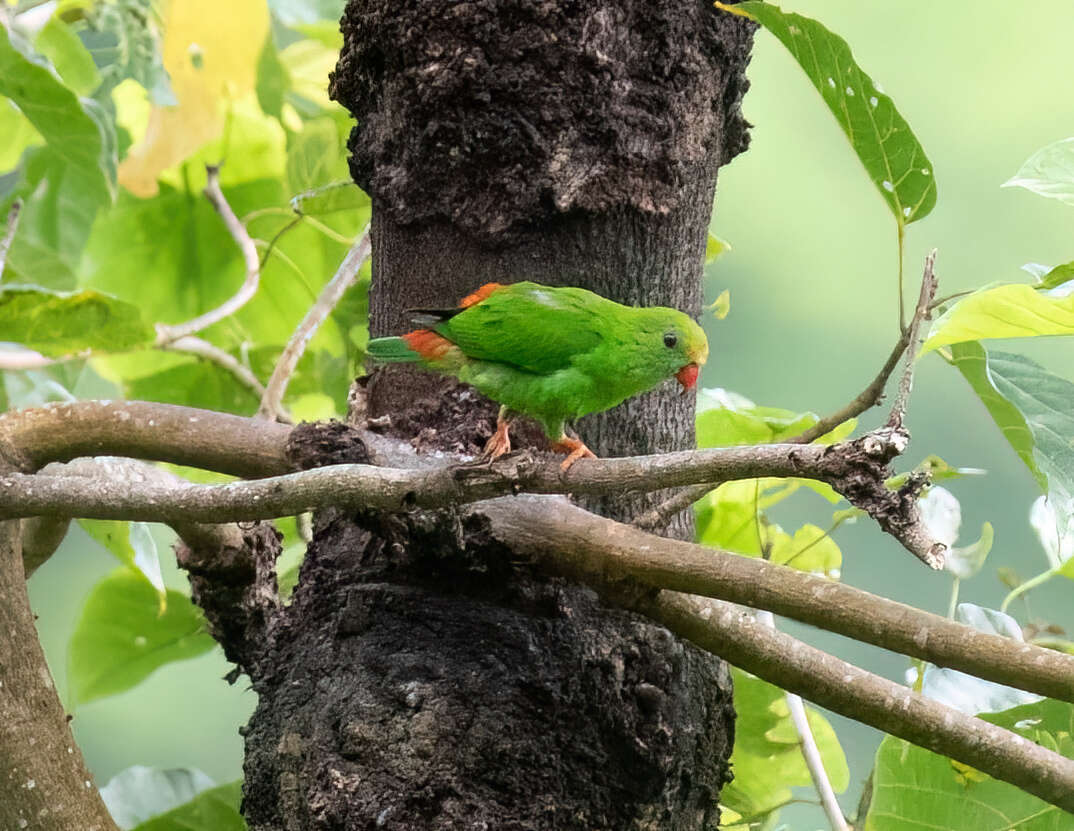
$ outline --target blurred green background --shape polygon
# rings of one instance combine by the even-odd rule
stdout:
[[[827,413],[849,401],[872,378],[897,338],[895,224],[826,108],[792,59],[772,36],[758,32],[744,109],[753,126],[751,149],[721,172],[712,229],[734,247],[706,271],[708,300],[729,288],[733,305],[727,320],[707,322],[713,352],[702,384],[736,391],[762,404]],[[1068,0],[1045,0],[1025,7],[989,2],[863,4],[849,0],[801,0],[785,7],[817,18],[849,41],[859,63],[890,94],[931,157],[940,191],[932,215],[908,228],[906,252],[907,296],[912,304],[924,254],[937,247],[941,295],[995,281],[1027,279],[1018,268],[1029,261],[1053,265],[1074,259],[1074,209],[1020,190],[999,188],[1038,147],[1074,134],[1074,15]],[[242,680],[230,687],[221,679],[229,667],[218,652],[166,667],[131,692],[85,705],[74,712],[74,730],[99,784],[129,764],[199,767],[221,783],[241,776],[242,741],[237,732],[256,702]],[[997,608],[1006,591],[994,576],[997,566],[1013,567],[1025,578],[1047,566],[1026,518],[1036,487],[961,377],[933,355],[920,364],[908,417],[913,436],[907,466],[934,452],[953,465],[986,468],[989,475],[947,483],[963,505],[963,542],[972,542],[986,519],[995,525],[996,545],[982,574],[962,585],[962,599]],[[75,529],[59,553],[30,580],[30,591],[46,650],[60,690],[65,690],[66,645],[82,602],[94,582],[115,567],[115,560]],[[844,556],[844,581],[943,614],[946,610],[951,578],[931,573],[866,521],[838,533]],[[780,624],[811,643],[895,680],[903,680],[906,659],[788,623]],[[868,728],[831,715],[849,756],[853,784],[841,801],[852,813],[880,736]],[[1032,616],[1074,627],[1070,582],[1059,579],[1030,595],[1031,609],[1011,607],[1024,624]],[[1074,343],[1053,338],[999,345],[1032,355],[1053,371],[1070,378]],[[832,508],[811,495],[800,495],[778,507],[774,518],[789,529],[809,520],[825,527]],[[795,830],[827,827],[817,807],[797,804],[781,818]],[[170,586],[186,585],[171,563],[165,574]],[[882,407],[863,421],[868,427],[884,418]]]

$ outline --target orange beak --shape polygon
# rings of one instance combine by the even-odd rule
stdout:
[[[695,363],[691,363],[682,367],[675,375],[676,378],[682,387],[682,394],[685,394],[687,391],[695,386],[699,373],[699,366]]]

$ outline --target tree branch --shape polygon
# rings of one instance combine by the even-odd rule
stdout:
[[[714,601],[699,603],[694,598],[662,591],[653,598],[636,602],[635,610],[667,626],[673,633],[777,686],[800,695],[818,705],[955,760],[1015,786],[1069,812],[1074,812],[1074,761],[1002,728],[962,713],[876,675],[845,662],[785,634],[771,630],[731,604]]]
[[[908,328],[904,327],[901,335],[878,374],[855,399],[835,413],[821,419],[814,425],[788,441],[792,443],[810,443],[846,421],[859,415],[882,401],[885,387],[901,356],[908,351],[910,366],[916,357],[917,348],[906,349],[914,345],[923,320],[929,318],[930,306],[938,287],[933,268],[936,254],[935,249],[926,257],[918,303]],[[904,375],[905,392],[900,385],[900,392],[891,414],[900,413],[899,426],[905,411],[909,388],[906,372]]]
[[[296,329],[277,363],[262,397],[258,415],[274,421],[280,413],[282,400],[291,377],[310,340],[340,301],[347,290],[356,282],[360,269],[371,254],[370,232],[368,226],[352,246],[346,255],[333,278],[326,284],[315,302]]]
[[[904,435],[889,430],[832,446],[771,445],[695,450],[648,456],[586,460],[564,472],[550,460],[519,453],[488,464],[443,467],[436,470],[406,471],[361,467],[348,472],[338,468],[322,468],[315,478],[288,480],[281,486],[298,490],[268,492],[254,483],[231,485],[217,497],[208,496],[213,490],[187,490],[182,497],[198,522],[229,522],[241,515],[253,518],[243,500],[257,498],[262,518],[285,515],[272,512],[291,502],[304,510],[332,497],[371,507],[397,508],[409,503],[433,507],[520,492],[602,494],[629,489],[649,491],[697,483],[761,477],[806,477],[825,481],[868,514],[913,553],[934,568],[942,563],[943,545],[934,541],[920,520],[914,500],[924,481],[913,476],[896,492],[884,485],[892,473],[887,463],[903,449]],[[202,410],[141,402],[112,403],[80,402],[0,415],[0,438],[30,457],[16,467],[30,471],[51,460],[65,460],[81,455],[124,455],[187,464],[240,475],[258,476],[290,470],[281,449],[284,434],[259,427],[259,421]],[[72,512],[59,485],[53,482],[53,495],[62,502],[50,505],[38,497],[30,514]],[[142,495],[141,503],[125,503],[152,511]],[[19,511],[6,500],[4,511]]]
[[[487,517],[495,536],[548,569],[567,569],[577,578],[587,581],[632,579],[650,587],[715,598],[776,613],[857,640],[1039,694],[1074,702],[1074,656],[987,634],[927,612],[833,581],[756,558],[750,558],[687,542],[653,536],[632,527],[599,517],[557,498],[524,495],[485,501],[471,507],[468,512]]]
[[[207,165],[207,182],[204,193],[223,220],[229,232],[242,252],[246,269],[245,279],[236,294],[214,309],[184,323],[172,325],[157,324],[156,346],[160,346],[198,332],[230,316],[247,303],[257,292],[260,279],[260,264],[256,246],[243,225],[231,208],[220,188],[218,165]]]
[[[291,428],[278,424],[267,424],[240,416],[175,405],[133,401],[84,401],[50,404],[45,407],[0,413],[0,459],[9,456],[18,470],[35,471],[51,461],[66,461],[81,456],[115,455],[169,462],[240,476],[255,477],[284,473],[293,469],[287,457],[285,444]]]
[[[2,278],[6,263],[6,259],[15,235],[22,206],[22,199],[15,199],[12,204],[8,213],[3,236],[0,240],[0,278]]]
[[[80,478],[16,474],[0,477],[0,516],[70,515],[178,523],[244,521],[290,515],[320,507],[401,509],[413,505],[440,507],[486,499],[518,488],[556,492],[596,492],[599,487],[665,487],[667,476],[682,476],[677,467],[666,466],[669,456],[688,466],[698,455],[704,464],[694,467],[694,476],[711,477],[717,468],[723,478],[800,474],[807,460],[819,465],[834,454],[832,447],[794,446],[795,460],[791,465],[775,444],[758,448],[734,448],[580,463],[562,478],[555,460],[512,478],[501,468],[432,467],[423,469],[380,468],[372,465],[335,465],[260,480],[219,485],[132,483],[112,477],[89,484]],[[762,608],[946,666],[1058,698],[1074,699],[1074,658],[1008,642],[845,586],[783,567],[677,541],[665,540],[597,517],[568,504],[534,501],[535,497],[517,497],[506,502],[524,510],[524,524],[548,550],[584,555],[654,586],[714,596]],[[208,424],[201,426],[216,439],[219,433]],[[1003,655],[1002,666],[995,666],[997,655]],[[759,460],[750,451],[762,451]]]
[[[521,455],[479,465],[445,466],[420,470],[405,470],[363,465],[336,465],[270,479],[221,485],[189,485],[176,495],[143,487],[134,492],[121,482],[110,483],[91,494],[57,480],[37,484],[16,475],[7,478],[6,491],[0,491],[0,515],[7,517],[58,514],[115,518],[120,515],[167,523],[185,516],[197,522],[221,522],[271,518],[329,505],[390,509],[409,506],[442,507],[514,493],[602,494],[624,489],[648,491],[692,483],[767,477],[810,477],[829,483],[853,504],[861,507],[910,551],[935,567],[934,551],[939,550],[941,563],[943,545],[933,541],[917,515],[914,499],[923,482],[913,477],[898,492],[887,489],[884,482],[891,474],[885,463],[896,451],[895,438],[868,434],[860,439],[833,446],[770,445],[682,451],[660,455],[587,460],[564,473],[552,459]],[[211,420],[198,426],[202,438],[218,439],[210,429]],[[146,456],[112,449],[96,451]]]
[[[118,831],[102,801],[71,731],[41,648],[27,594],[17,522],[0,523],[0,653],[0,757],[3,761],[3,773],[0,777],[0,829],[35,828],[44,831],[67,831],[74,828]]]
[[[725,560],[716,552],[687,543],[654,537],[550,498],[522,497],[485,502],[470,510],[488,519],[492,536],[518,555],[527,555],[543,570],[594,586],[612,602],[626,606],[666,626],[678,636],[771,683],[829,709],[969,765],[1067,810],[1074,811],[1074,762],[1001,728],[971,717],[843,661],[769,627],[732,603],[691,597],[691,587],[704,582],[705,560]],[[846,586],[797,572],[814,586],[809,595],[826,608],[841,606]],[[963,627],[969,639],[989,639],[1004,661],[1019,644]],[[655,586],[654,575],[677,575],[666,582],[673,591],[640,591],[630,578]],[[1074,700],[1074,658],[1063,655],[1065,667],[1065,700]],[[793,571],[758,560],[727,556],[724,566],[735,560],[779,573]],[[922,624],[930,618],[948,624],[944,619],[902,606],[906,613]],[[929,643],[934,630],[928,625],[914,626],[921,642]],[[738,575],[725,585],[725,598],[735,593]],[[1046,650],[1041,650],[1041,661],[1052,661]],[[894,608],[902,604],[871,598]],[[836,591],[827,597],[823,586],[832,586]]]

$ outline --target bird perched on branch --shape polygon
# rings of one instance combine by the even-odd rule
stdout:
[[[624,306],[581,288],[544,286],[530,281],[506,285],[490,282],[462,300],[457,308],[442,310],[412,310],[412,321],[423,327],[398,337],[377,338],[368,343],[368,354],[379,362],[414,362],[464,381],[501,405],[496,430],[485,449],[492,459],[510,451],[509,417],[516,412],[538,419],[557,451],[568,454],[561,467],[566,471],[578,458],[595,456],[581,441],[566,435],[566,422],[584,415],[605,410],[674,376],[686,391],[695,385],[700,367],[707,361],[708,345],[703,329],[683,312],[663,307],[639,308]]]

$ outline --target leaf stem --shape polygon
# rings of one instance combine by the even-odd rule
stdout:
[[[1000,611],[1005,611],[1013,600],[1019,596],[1048,581],[1059,572],[1059,567],[1048,570],[1024,582],[1011,591],[1004,599],[1000,607]]]

